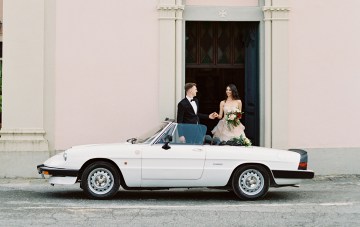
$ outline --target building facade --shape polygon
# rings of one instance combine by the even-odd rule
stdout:
[[[360,127],[360,104],[356,101],[360,96],[360,70],[356,63],[360,56],[359,31],[356,24],[360,17],[355,10],[360,6],[360,1],[322,0],[167,0],[127,1],[109,0],[102,2],[90,0],[3,0],[2,7],[3,19],[2,113],[2,123],[0,133],[0,177],[37,177],[35,166],[51,155],[75,145],[93,143],[119,142],[138,135],[167,117],[176,118],[176,103],[184,97],[183,84],[192,81],[198,84],[201,109],[204,113],[216,111],[228,83],[234,83],[239,89],[245,113],[245,132],[257,145],[284,149],[297,148],[308,150],[310,157],[309,166],[320,174],[360,173],[357,164],[360,160],[360,138],[356,130]],[[211,129],[215,122],[204,122]]]

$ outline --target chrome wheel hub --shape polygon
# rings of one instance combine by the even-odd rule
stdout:
[[[105,194],[109,192],[113,187],[114,183],[114,178],[112,174],[108,169],[102,168],[97,168],[93,170],[92,170],[89,175],[87,180],[88,180],[89,189],[94,193],[97,194]]]
[[[264,178],[263,176],[258,170],[254,169],[248,169],[241,174],[239,180],[239,184],[240,190],[244,193],[248,195],[255,195],[259,193],[264,187]]]

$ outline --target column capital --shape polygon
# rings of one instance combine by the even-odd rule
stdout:
[[[182,15],[185,8],[185,6],[181,4],[177,3],[179,4],[159,4],[157,8],[159,12],[159,19],[164,20],[182,20],[183,18],[183,16]]]
[[[264,17],[264,21],[276,21],[287,20],[289,19],[289,15],[290,7],[282,6],[265,6],[263,7]]]

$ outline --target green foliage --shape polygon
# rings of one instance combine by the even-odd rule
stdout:
[[[252,144],[250,140],[246,137],[245,137],[242,135],[239,136],[241,137],[238,137],[231,139],[231,142],[235,143],[236,145],[243,146],[251,146]]]

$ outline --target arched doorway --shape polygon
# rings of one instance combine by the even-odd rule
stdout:
[[[185,26],[186,34],[186,63],[185,82],[196,82],[198,89],[198,98],[200,102],[200,112],[204,113],[219,112],[219,102],[225,98],[225,91],[226,85],[232,83],[237,86],[243,105],[244,116],[241,122],[246,126],[245,133],[251,139],[254,145],[259,145],[259,38],[258,34],[259,26],[259,22],[215,22],[187,21]],[[202,122],[208,126],[208,134],[217,123],[217,120],[206,120]]]

